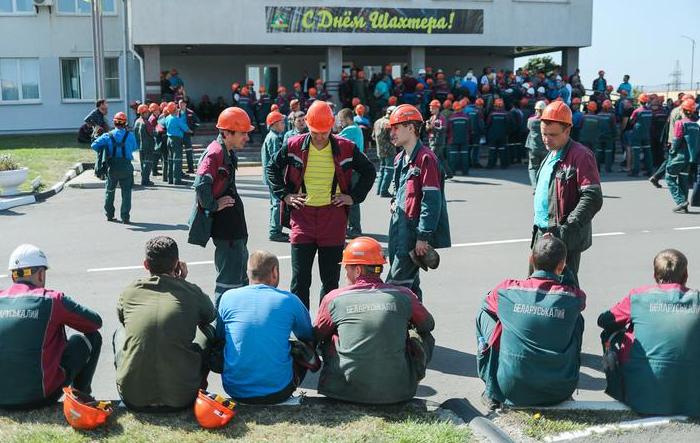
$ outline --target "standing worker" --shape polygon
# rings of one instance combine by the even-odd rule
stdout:
[[[494,100],[493,107],[493,111],[488,115],[485,126],[486,140],[489,150],[487,168],[491,169],[495,167],[498,159],[501,168],[508,168],[510,163],[507,149],[510,120],[509,116],[504,109],[504,101],[499,98]]]
[[[628,175],[635,177],[639,175],[640,169],[640,158],[643,153],[644,159],[644,167],[647,175],[652,176],[653,162],[651,154],[651,131],[652,113],[648,106],[649,100],[647,94],[641,93],[638,99],[639,103],[639,107],[632,112],[629,125],[633,128],[630,139],[631,151],[628,151],[628,156],[631,152],[632,164],[632,168]]]
[[[196,113],[192,109],[188,108],[188,102],[182,99],[179,103],[179,111],[185,114],[187,123],[189,130],[183,134],[183,150],[185,154],[187,166],[187,173],[190,174],[194,173],[194,155],[193,151],[192,138],[197,127],[199,126],[200,120]]]
[[[453,177],[453,171],[449,163],[446,158],[446,142],[447,138],[448,122],[447,118],[440,113],[440,102],[437,100],[432,100],[429,106],[431,116],[426,123],[426,131],[428,135],[428,141],[429,147],[438,159],[448,179]],[[393,170],[393,160],[396,154],[392,155],[392,172]]]
[[[118,184],[120,188],[122,200],[120,213],[122,222],[126,224],[130,224],[131,197],[133,182],[133,175],[134,169],[132,164],[134,151],[139,150],[134,135],[127,130],[127,117],[125,113],[117,112],[113,119],[115,129],[102,135],[91,144],[92,149],[98,152],[99,157],[105,155],[107,167],[106,173],[107,179],[105,185],[105,200],[104,209],[108,221],[116,221],[114,216],[115,210],[114,205],[115,191]]]
[[[578,286],[578,272],[581,253],[592,245],[592,219],[601,208],[603,203],[603,197],[599,174],[594,155],[589,149],[571,138],[572,118],[572,111],[564,102],[554,101],[546,107],[541,117],[541,132],[546,147],[549,152],[538,172],[534,200],[534,219],[531,249],[545,233],[551,233],[563,241],[567,248],[566,265],[566,276]],[[564,175],[561,171],[567,171]]]
[[[598,148],[598,144],[600,135],[599,130],[599,124],[600,120],[596,114],[598,107],[596,102],[592,100],[588,102],[586,107],[587,113],[582,116],[581,123],[581,129],[579,139],[578,141],[582,144],[587,147],[596,155]]]
[[[534,191],[536,187],[537,174],[542,162],[548,153],[543,141],[541,131],[541,117],[546,105],[546,101],[539,101],[535,103],[535,112],[527,121],[528,134],[525,145],[528,150],[528,168],[530,181]]]
[[[612,167],[614,160],[616,132],[617,132],[617,124],[615,115],[612,111],[612,103],[608,98],[602,102],[602,111],[598,113],[599,123],[599,132],[598,151],[596,152],[597,162],[600,170],[602,164],[604,164],[606,173],[612,172]]]
[[[234,150],[242,150],[249,139],[249,133],[254,130],[249,117],[243,109],[235,107],[228,107],[219,115],[216,126],[219,131],[218,138],[210,143],[200,161],[193,186],[196,192],[196,200],[189,222],[190,228],[188,242],[205,247],[211,237],[215,247],[215,267],[217,272],[215,294],[215,305],[218,309],[220,296],[229,289],[237,288],[248,284],[246,265],[248,258],[247,242],[248,234],[243,203],[237,191],[235,177],[238,160]]]
[[[387,283],[410,288],[422,301],[422,293],[420,288],[419,265],[415,263],[411,255],[417,256],[417,260],[422,261],[426,255],[434,255],[433,248],[451,247],[448,215],[444,191],[444,180],[441,173],[438,160],[434,153],[420,142],[420,133],[423,122],[422,115],[413,105],[399,105],[390,118],[392,144],[403,150],[397,154],[394,163],[394,185],[395,193],[389,230],[389,250],[390,266]]]
[[[298,111],[290,113],[290,119],[292,123],[292,128],[285,133],[283,137],[283,144],[290,138],[296,135],[302,134],[308,132],[308,128],[306,126],[305,117],[305,113],[302,111]]]
[[[360,126],[354,122],[352,111],[348,108],[344,108],[338,113],[337,117],[341,130],[338,135],[346,138],[354,143],[360,151],[364,153],[364,136]],[[355,238],[362,235],[361,220],[361,212],[359,204],[354,204],[350,207],[348,221],[347,238]],[[358,174],[353,171],[352,178],[352,185],[354,186],[359,178]],[[356,108],[363,107],[363,105],[358,104]]]
[[[285,222],[289,219],[292,269],[291,292],[297,295],[308,309],[310,305],[309,289],[311,284],[311,272],[315,256],[318,252],[319,269],[322,285],[320,297],[337,288],[340,275],[340,264],[346,233],[349,207],[362,202],[371,188],[376,175],[374,167],[364,154],[350,140],[331,134],[335,120],[330,104],[317,99],[308,110],[305,121],[311,133],[294,136],[289,139],[275,155],[265,171],[271,191],[282,202],[281,209]],[[356,185],[352,186],[352,170],[360,174]]]
[[[160,157],[160,149],[162,141],[159,133],[158,132],[158,121],[160,114],[160,106],[156,103],[151,103],[148,107],[149,113],[148,124],[152,129],[153,142],[154,142],[153,148],[154,150],[152,158],[152,175],[155,176],[160,175],[158,171],[158,160]]]
[[[168,162],[168,184],[182,185],[182,166],[183,138],[184,134],[189,131],[186,112],[180,112],[176,104],[171,101],[166,108],[168,115],[165,119],[164,124],[167,135],[167,143],[169,155]]]
[[[261,149],[261,157],[263,170],[266,168],[277,151],[282,147],[285,124],[285,120],[284,115],[276,111],[272,111],[266,117],[266,122],[268,131]],[[269,240],[277,242],[289,242],[289,236],[282,232],[282,228],[280,214],[280,201],[270,191],[270,211],[269,234]],[[269,187],[269,183],[266,176],[263,173],[263,183]]]
[[[695,110],[695,100],[684,100],[681,106],[683,118],[676,122],[673,128],[674,139],[669,152],[665,179],[672,197],[677,206],[672,211],[678,213],[688,213],[689,168],[690,163],[698,161],[700,142],[700,126],[691,119]]]
[[[670,112],[667,122],[662,133],[662,141],[667,149],[670,149],[675,139],[675,132],[674,134],[675,123],[679,121],[684,117],[683,112],[682,103],[686,100],[682,100],[679,106],[674,107]],[[649,180],[655,188],[662,188],[658,181],[665,176],[668,159],[668,154],[666,159],[660,166],[657,171]],[[695,105],[695,101],[691,98],[688,99],[693,100],[693,105]],[[679,97],[683,98],[684,96],[679,94]]]
[[[388,107],[384,116],[380,118],[374,123],[372,137],[376,144],[377,156],[380,163],[380,170],[378,175],[377,194],[381,197],[388,198],[392,197],[389,191],[393,175],[393,160],[397,150],[391,142],[389,118],[395,107]],[[438,111],[439,109],[439,101],[438,103]]]
[[[161,158],[163,163],[163,171],[162,176],[164,184],[168,182],[169,170],[169,159],[168,142],[167,131],[165,125],[165,120],[168,116],[168,102],[162,102],[160,108],[160,115],[158,116],[156,124],[157,143],[156,149],[159,153],[159,158]]]
[[[469,175],[470,151],[469,153],[470,145],[471,119],[463,112],[463,103],[457,100],[453,104],[453,112],[450,116],[447,122],[447,142],[450,150],[448,154],[448,161],[451,170],[455,172],[459,170],[462,175]]]
[[[134,130],[139,151],[139,155],[141,168],[141,186],[151,186],[155,184],[150,180],[150,176],[153,166],[153,158],[155,154],[154,149],[155,145],[154,132],[155,127],[153,127],[149,115],[148,105],[142,104],[137,107],[137,112],[139,116],[135,123]]]

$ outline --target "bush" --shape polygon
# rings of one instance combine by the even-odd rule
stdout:
[[[20,169],[20,165],[9,155],[0,155],[0,171],[7,171]]]

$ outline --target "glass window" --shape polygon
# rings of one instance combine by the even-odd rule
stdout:
[[[96,99],[95,79],[94,64],[92,58],[81,58],[80,61],[81,99]]]
[[[0,59],[0,98],[3,101],[16,101],[20,99],[19,94],[19,76],[17,59],[6,58],[4,59]]]
[[[105,58],[105,66],[104,71],[105,83],[105,97],[108,99],[117,99],[120,97],[119,78],[119,58]]]
[[[15,0],[16,7],[16,11],[19,12],[34,12],[33,8],[33,4],[32,0]]]
[[[115,0],[102,0],[102,11],[105,13],[114,13],[116,12],[115,5]]]
[[[13,0],[0,0],[0,13],[12,13],[13,11]]]
[[[58,11],[64,13],[76,13],[76,0],[58,0],[57,7],[58,5]]]
[[[65,99],[80,99],[80,87],[79,64],[78,59],[62,59],[61,62],[62,88],[62,97]]]
[[[77,0],[77,9],[78,13],[85,14],[91,14],[91,4],[89,0]]]
[[[39,68],[38,59],[23,58],[25,59],[20,59],[20,67],[22,91],[22,98],[26,100],[35,99],[40,99],[39,88]]]

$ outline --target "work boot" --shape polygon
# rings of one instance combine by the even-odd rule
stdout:
[[[659,182],[659,179],[653,176],[651,177],[650,177],[648,181],[655,187],[659,189],[663,188],[662,187]]]
[[[483,391],[480,398],[483,406],[486,407],[489,412],[495,411],[495,410],[500,408],[501,406],[500,402],[497,401],[488,397],[485,391]]]
[[[107,220],[109,222],[118,222],[118,221],[115,217],[111,216],[110,218],[108,215]]]
[[[689,213],[688,208],[689,204],[687,201],[675,207],[673,210],[674,213],[684,214],[688,214]]]
[[[270,241],[279,242],[289,242],[289,235],[285,233],[280,232],[278,233],[272,234],[268,237]]]
[[[126,225],[130,225],[131,224],[130,222],[130,218],[123,218],[122,221],[122,223]]]

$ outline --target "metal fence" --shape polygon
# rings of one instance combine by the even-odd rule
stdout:
[[[651,85],[639,85],[634,88],[638,89],[640,92],[655,93],[665,93],[667,96],[675,92],[683,92],[696,94],[700,89],[700,82],[694,82],[692,83],[670,83]]]

